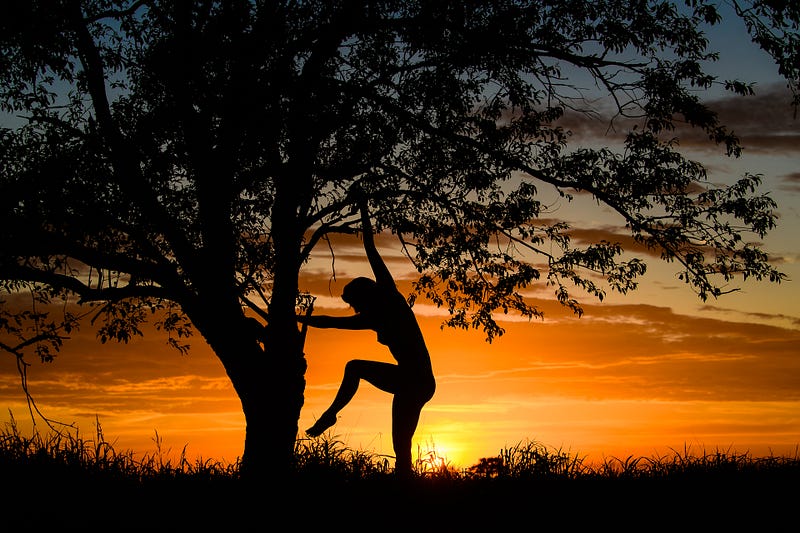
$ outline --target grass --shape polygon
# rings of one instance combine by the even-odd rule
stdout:
[[[0,473],[5,493],[0,525],[73,525],[77,529],[156,530],[178,527],[254,526],[279,526],[280,530],[320,526],[359,530],[396,530],[409,528],[424,531],[504,526],[532,529],[547,523],[568,530],[604,524],[620,529],[661,530],[706,527],[740,529],[750,521],[761,530],[769,530],[772,521],[777,528],[796,512],[797,484],[800,479],[800,457],[759,457],[718,450],[694,454],[688,448],[663,457],[609,458],[599,465],[587,465],[581,458],[531,441],[523,441],[468,468],[456,469],[433,450],[418,450],[417,477],[404,483],[392,477],[392,458],[349,449],[334,437],[297,441],[294,472],[290,480],[265,479],[246,483],[238,478],[239,463],[225,464],[210,460],[187,461],[184,452],[173,462],[161,448],[157,436],[155,452],[137,458],[132,451],[117,451],[105,439],[99,424],[92,439],[66,433],[22,435],[12,420],[0,435]]]

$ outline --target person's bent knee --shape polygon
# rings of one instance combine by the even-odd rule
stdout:
[[[366,366],[367,361],[358,359],[354,359],[347,362],[344,369],[345,373],[360,373],[362,369]]]

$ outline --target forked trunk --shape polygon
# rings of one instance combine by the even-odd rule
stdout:
[[[299,417],[304,401],[306,363],[302,348],[298,347],[296,330],[280,331],[274,329],[270,332],[269,343],[260,360],[251,365],[252,369],[240,377],[236,388],[239,392],[247,427],[241,471],[242,478],[265,478],[282,477],[290,473],[293,464]]]
[[[299,272],[301,264],[299,253],[305,228],[298,217],[301,200],[310,194],[310,169],[303,168],[297,173],[278,181],[271,220],[274,251],[273,280],[268,312],[269,317],[264,352],[253,362],[244,364],[233,383],[241,399],[247,425],[244,453],[241,468],[242,476],[249,479],[287,475],[292,468],[300,414],[304,401],[306,363],[303,351],[303,340],[296,317]],[[308,166],[308,159],[302,156],[300,167]]]
[[[253,330],[242,320],[240,308],[228,305],[226,314],[224,304],[203,306],[203,309],[217,309],[215,313],[204,312],[192,318],[223,365],[241,402],[246,424],[246,433],[240,473],[244,477],[261,480],[288,474],[292,467],[300,414],[304,401],[306,363],[293,307],[285,309],[281,328],[274,323],[268,329],[265,350],[261,349]]]

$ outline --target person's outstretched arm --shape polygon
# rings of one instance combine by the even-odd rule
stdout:
[[[362,221],[363,241],[367,257],[374,275],[377,283],[382,284],[390,283],[394,286],[394,280],[390,272],[379,254],[375,245],[372,225],[370,219],[366,200],[362,200],[360,204],[361,217]]]
[[[344,316],[312,315],[297,315],[297,321],[310,327],[325,329],[335,328],[336,329],[349,329],[353,330],[364,329],[368,329],[368,326],[362,316],[358,315]]]

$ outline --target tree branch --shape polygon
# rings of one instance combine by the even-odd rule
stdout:
[[[18,280],[23,282],[42,283],[54,288],[67,290],[79,296],[79,304],[95,301],[118,301],[128,298],[155,298],[169,300],[177,300],[176,295],[163,287],[152,285],[141,285],[131,284],[121,287],[94,288],[71,276],[18,265],[5,265],[0,268],[0,278]]]

